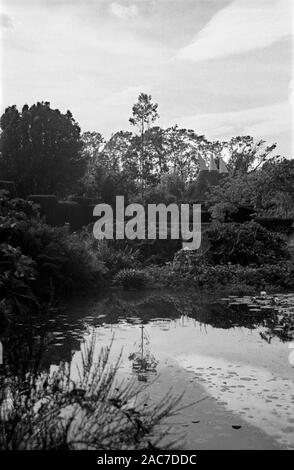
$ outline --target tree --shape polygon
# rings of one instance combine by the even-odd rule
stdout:
[[[230,173],[220,181],[219,185],[211,187],[207,195],[207,204],[215,217],[221,220],[228,214],[236,212],[242,206],[252,206],[258,214],[263,216],[286,217],[293,217],[294,213],[294,162],[271,154],[276,145],[265,145],[265,141],[259,141],[256,145],[251,137],[237,137],[230,140],[230,144],[233,151],[229,160]]]
[[[258,173],[257,188],[259,196],[259,206],[263,211],[269,215],[273,215],[283,217],[294,217],[294,161],[278,157],[266,162]]]
[[[240,207],[245,206],[252,206],[256,207],[259,196],[259,190],[257,182],[258,175],[256,173],[248,174],[249,173],[241,174],[239,173],[235,175],[231,174],[227,175],[221,179],[218,185],[211,186],[208,191],[206,204],[211,212],[213,218],[221,221],[225,221],[227,217],[237,212]]]
[[[178,173],[181,180],[182,192],[184,191],[187,183],[194,179],[195,179],[199,165],[198,166],[197,152],[195,148],[197,137],[194,131],[180,128],[176,125],[165,130],[165,145],[169,168],[172,173]]]
[[[84,172],[86,163],[81,154],[81,146],[80,129],[69,110],[64,115],[57,109],[51,109],[49,102],[39,102],[30,107],[26,104],[20,112],[15,105],[7,108],[1,118],[0,123],[2,131],[1,136],[1,149],[0,166],[2,178],[14,181],[20,195],[24,196],[30,193],[37,194],[51,194],[64,195],[73,190]]]
[[[148,171],[145,176],[147,185],[153,185],[157,184],[160,180],[161,176],[168,172],[168,158],[167,151],[165,143],[165,139],[166,131],[157,125],[146,130],[144,134],[145,152],[146,157],[145,158],[149,164],[149,173]]]
[[[103,147],[105,143],[105,141],[102,135],[98,132],[94,131],[90,132],[91,131],[87,131],[82,134],[81,138],[82,142],[82,152],[87,159],[90,160],[94,160],[97,156]]]
[[[144,195],[144,204],[154,203],[156,204],[163,203],[167,205],[171,203],[175,203],[179,202],[183,200],[182,181],[180,175],[177,173],[166,173],[161,176],[159,183],[154,187],[149,187],[146,191]]]
[[[148,174],[152,169],[151,165],[152,161],[146,158],[145,149],[145,138],[144,140],[145,131],[150,128],[150,126],[159,116],[157,110],[159,105],[151,102],[152,98],[149,94],[141,93],[138,98],[138,102],[133,105],[132,110],[132,116],[129,120],[130,123],[138,128],[139,132],[140,149],[139,168],[139,176],[141,185],[143,191],[144,187],[144,179],[146,179],[146,174]]]
[[[232,174],[236,174],[237,172],[246,173],[255,171],[262,166],[265,161],[272,157],[272,151],[276,148],[276,144],[267,145],[264,140],[255,141],[253,137],[249,136],[240,136],[234,137],[228,142],[223,142],[223,149],[227,154],[229,158],[228,165]]]
[[[131,132],[119,131],[111,136],[109,140],[105,142],[101,135],[96,132],[82,134],[83,148],[82,151],[87,162],[87,170],[83,179],[80,191],[82,193],[106,203],[114,204],[116,195],[122,195],[126,196],[127,200],[132,193],[136,192],[136,181],[138,176],[137,161],[137,154],[134,153],[132,141],[133,141],[133,136]]]

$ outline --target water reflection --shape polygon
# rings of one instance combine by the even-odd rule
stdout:
[[[98,298],[75,300],[62,311],[41,318],[36,318],[33,325],[24,329],[24,322],[20,319],[0,334],[0,339],[3,345],[3,361],[15,363],[20,349],[20,343],[29,342],[27,338],[23,339],[24,331],[33,330],[36,337],[40,336],[46,332],[46,354],[42,361],[43,367],[49,367],[52,363],[57,364],[61,361],[70,361],[75,351],[80,350],[80,344],[90,328],[112,328],[118,325],[139,325],[156,324],[157,328],[169,329],[175,320],[181,320],[181,328],[190,327],[192,320],[195,327],[207,334],[207,327],[229,330],[238,328],[257,331],[261,339],[270,345],[275,337],[283,342],[291,342],[294,338],[294,294],[289,294],[261,297],[231,297],[220,299],[213,299],[193,293],[171,292],[159,293],[150,292],[135,294],[112,292],[102,299]],[[134,360],[139,357],[134,351]],[[33,349],[28,344],[28,350]],[[185,323],[185,318],[190,320]],[[149,361],[153,365],[153,359]],[[17,344],[16,348],[12,347]]]
[[[156,370],[159,363],[151,353],[150,350],[150,340],[147,334],[144,330],[144,325],[141,325],[140,327],[141,333],[140,344],[138,350],[130,354],[128,358],[132,363],[132,368],[137,376],[138,380],[146,383],[151,374],[156,374]]]
[[[208,422],[206,429],[201,428],[202,433],[207,431],[206,442],[215,435],[211,430],[218,415],[221,432],[214,428],[219,443],[220,435],[225,436],[222,426],[226,419],[219,407],[224,407],[270,434],[278,436],[283,445],[294,447],[294,425],[293,410],[294,402],[293,367],[290,363],[288,343],[294,339],[294,294],[287,294],[271,296],[212,298],[189,292],[162,292],[126,293],[112,292],[103,298],[94,298],[74,300],[58,313],[54,312],[41,320],[37,318],[33,329],[37,337],[42,330],[47,332],[45,355],[42,359],[42,367],[47,368],[62,361],[70,362],[73,357],[78,361],[81,345],[95,331],[97,335],[97,347],[108,346],[113,338],[113,359],[117,358],[123,348],[121,372],[124,377],[136,376],[139,382],[151,382],[159,387],[159,395],[168,385],[179,387],[179,392],[190,387],[192,401],[203,393],[202,386],[215,401],[208,401],[207,407],[202,406],[203,416],[201,422]],[[13,325],[13,335],[5,334],[0,335],[3,346],[4,361],[11,360],[20,355],[19,342],[14,339],[18,334],[23,335],[23,325],[20,321]],[[194,416],[187,415],[187,420],[199,423],[199,409]],[[197,435],[194,428],[190,430],[194,445]],[[9,348],[14,348],[16,354],[8,354]]]

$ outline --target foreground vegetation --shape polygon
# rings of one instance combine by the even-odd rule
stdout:
[[[157,403],[146,402],[143,389],[136,385],[134,381],[123,384],[117,382],[117,373],[119,362],[111,366],[109,362],[110,347],[101,351],[97,359],[94,355],[95,340],[93,336],[91,343],[83,349],[81,367],[76,370],[78,378],[72,379],[74,364],[62,363],[53,373],[28,370],[25,374],[16,376],[6,371],[0,378],[1,391],[0,398],[0,450],[61,450],[90,449],[108,450],[152,448],[160,444],[161,440],[166,437],[168,430],[160,431],[158,426],[164,418],[177,412],[177,405],[181,397],[176,398],[169,394]],[[170,438],[170,446],[175,442]]]

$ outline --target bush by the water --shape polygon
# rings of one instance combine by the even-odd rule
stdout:
[[[98,250],[98,254],[99,258],[104,264],[107,269],[109,278],[113,276],[121,270],[125,269],[138,268],[141,264],[139,260],[139,251],[126,244],[124,245],[119,243],[106,240],[95,240],[91,233],[90,242],[92,247],[95,251]]]
[[[288,290],[294,288],[294,262],[285,240],[275,233],[270,232],[260,225],[253,222],[248,222],[243,224],[229,223],[225,224],[219,223],[214,223],[204,231],[200,249],[195,251],[181,250],[175,255],[173,262],[161,267],[148,267],[147,271],[154,287],[159,286],[188,286],[203,289],[225,289],[232,292],[237,288],[239,293],[266,288]]]
[[[15,292],[16,282],[20,289],[20,282],[31,288],[39,297],[52,295],[52,291],[63,293],[73,288],[87,286],[94,282],[101,282],[106,270],[103,263],[100,259],[98,250],[94,250],[88,237],[83,233],[70,233],[67,227],[51,227],[45,224],[39,216],[35,205],[31,202],[20,199],[9,200],[3,193],[0,200],[0,241],[2,248],[0,253],[1,279],[1,301],[6,293]],[[30,265],[34,270],[34,279],[29,269],[21,270],[14,266],[15,262]],[[21,299],[26,299],[23,293]]]
[[[19,248],[15,248],[8,244],[2,243],[0,246],[0,323],[3,323],[8,314],[18,313],[18,314],[30,311],[31,312],[38,308],[38,303],[32,289],[32,283],[36,280],[37,274],[35,267],[35,264],[31,258],[23,255]]]
[[[115,275],[114,280],[114,284],[121,286],[126,290],[135,289],[141,289],[145,287],[148,281],[148,278],[145,271],[137,269],[125,269],[120,271]]]
[[[152,283],[152,287],[189,287],[203,289],[220,289],[223,291],[232,292],[236,290],[241,294],[243,293],[252,292],[263,289],[273,290],[290,290],[294,289],[294,264],[292,260],[261,266],[243,266],[238,264],[216,265],[199,264],[198,259],[195,265],[194,260],[190,258],[185,261],[173,263],[169,263],[164,266],[152,266],[148,267],[147,272]]]
[[[268,263],[274,263],[289,258],[289,253],[287,249],[286,243],[278,234],[270,232],[259,224],[252,222],[247,222],[242,224],[234,223],[214,223],[203,232],[203,242],[206,246],[205,253],[205,261],[209,264],[215,265],[231,263],[246,266],[251,264],[262,265]]]
[[[136,262],[146,266],[150,264],[164,264],[164,263],[172,260],[176,252],[180,250],[182,244],[180,239],[171,239],[170,229],[167,230],[167,239],[148,239],[147,234],[145,239],[138,239],[130,240],[126,239],[113,241],[109,246],[113,249],[121,251],[131,251],[136,254]],[[133,265],[129,267],[135,266]]]

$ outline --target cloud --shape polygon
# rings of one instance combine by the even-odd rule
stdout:
[[[181,117],[172,121],[183,127],[195,129],[198,134],[203,134],[212,139],[228,139],[233,136],[242,135],[251,135],[255,138],[269,140],[270,143],[276,140],[280,143],[282,137],[288,141],[283,143],[284,151],[291,152],[291,140],[293,146],[292,131],[293,125],[291,104],[288,100],[272,105],[231,112],[215,113],[210,113]]]
[[[279,40],[291,34],[291,0],[234,0],[231,4],[217,13],[197,35],[194,41],[180,50],[176,58],[198,61],[218,58],[247,52],[254,49],[267,47]]]
[[[122,5],[118,3],[112,3],[110,6],[110,10],[112,14],[118,18],[123,20],[132,19],[136,18],[138,15],[138,10],[136,5],[130,5],[128,6]]]
[[[118,91],[114,92],[106,99],[106,103],[112,106],[118,106],[123,107],[127,109],[130,109],[133,104],[137,101],[138,95],[147,87],[143,86],[130,86],[125,88]]]
[[[1,29],[8,29],[13,28],[13,21],[11,17],[7,14],[5,13],[0,13],[0,25]]]

